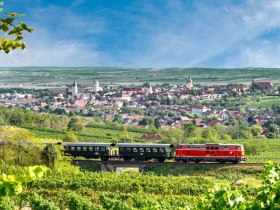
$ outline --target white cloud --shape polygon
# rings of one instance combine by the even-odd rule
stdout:
[[[93,45],[87,46],[86,43],[80,43],[74,40],[67,41],[59,40],[54,39],[47,31],[43,30],[37,31],[30,35],[26,41],[28,46],[26,50],[22,51],[18,50],[11,53],[7,55],[3,53],[0,56],[0,60],[1,66],[61,66],[94,65],[100,65],[100,53],[93,48]]]
[[[29,16],[27,20],[29,25],[31,25],[35,30],[30,34],[26,34],[26,39],[27,49],[23,51],[17,50],[7,55],[3,53],[0,53],[0,60],[1,66],[82,66],[93,65],[91,66],[101,65],[101,56],[102,52],[98,51],[93,37],[89,43],[88,39],[83,39],[83,36],[93,36],[100,33],[103,29],[103,20],[92,19],[87,15],[81,17],[74,13],[69,9],[64,9],[57,6],[50,6],[46,8],[33,8],[28,12]],[[80,0],[73,3],[75,4],[82,3]]]
[[[143,47],[139,47],[139,53],[134,53],[133,56],[129,56],[129,52],[124,53],[133,66],[139,66],[162,67],[178,66],[185,67],[206,65],[211,59],[222,58],[219,55],[236,53],[232,59],[239,59],[228,61],[218,60],[209,62],[217,66],[233,66],[232,64],[239,66],[252,66],[259,65],[257,62],[253,63],[254,57],[262,56],[266,66],[270,65],[275,66],[275,62],[277,58],[274,53],[267,53],[273,50],[250,49],[258,44],[258,37],[273,29],[280,27],[280,5],[279,1],[241,1],[241,4],[235,5],[228,4],[220,1],[219,5],[206,4],[200,1],[195,1],[194,10],[188,10],[187,5],[181,9],[177,9],[179,4],[167,4],[170,8],[161,12],[157,8],[153,8],[149,5],[147,12],[150,16],[152,9],[156,12],[152,13],[153,19],[146,19],[142,20],[141,24],[144,35],[141,43]],[[252,57],[249,59],[240,59],[241,56]],[[247,54],[242,50],[246,48]],[[274,43],[267,43],[273,46]],[[254,51],[257,55],[253,56]]]

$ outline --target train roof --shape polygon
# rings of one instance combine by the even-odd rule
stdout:
[[[95,147],[100,146],[109,147],[115,145],[111,143],[105,143],[89,142],[62,142],[61,144],[64,146],[91,146]]]
[[[161,148],[174,147],[174,145],[170,144],[148,144],[132,143],[117,143],[116,146],[121,147],[148,147]]]
[[[199,144],[195,144],[189,143],[191,144],[178,144],[180,145],[195,146],[244,146],[241,144],[228,144],[214,143]]]

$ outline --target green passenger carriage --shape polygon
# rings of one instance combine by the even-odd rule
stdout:
[[[170,144],[141,144],[121,143],[117,143],[116,146],[119,150],[119,157],[124,159],[124,160],[128,161],[132,159],[139,160],[145,160],[156,159],[160,162],[164,162],[167,158],[171,158],[173,155],[173,150],[174,146]]]
[[[71,155],[72,156],[77,157],[79,156],[87,158],[99,158],[103,160],[108,160],[111,155],[113,155],[112,152],[112,148],[113,144],[109,143],[99,143],[79,142],[76,143],[72,142],[63,142],[62,144],[64,148],[64,152]]]

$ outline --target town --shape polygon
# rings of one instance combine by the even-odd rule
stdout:
[[[148,82],[138,86],[133,85],[127,86],[102,86],[97,79],[92,85],[79,85],[77,80],[67,86],[64,91],[54,90],[14,89],[1,89],[0,102],[3,106],[11,108],[16,107],[32,110],[36,112],[45,112],[60,115],[75,115],[115,122],[125,125],[147,128],[152,126],[163,129],[168,130],[176,128],[181,129],[187,123],[191,123],[198,127],[204,128],[222,124],[226,126],[235,125],[241,121],[245,122],[249,125],[258,125],[262,126],[261,135],[265,136],[272,135],[272,137],[278,136],[279,128],[271,125],[272,120],[277,119],[280,113],[280,107],[274,104],[270,107],[258,106],[262,99],[266,97],[277,98],[279,94],[279,88],[273,86],[272,82],[266,81],[253,81],[248,85],[239,84],[219,85],[211,85],[207,86],[193,83],[191,76],[187,76],[185,80],[185,84],[177,85],[172,85],[167,83],[152,86]]]

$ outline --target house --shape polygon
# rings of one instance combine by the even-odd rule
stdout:
[[[141,139],[143,139],[151,141],[160,142],[164,139],[163,136],[162,136],[159,134],[143,134],[141,137]]]
[[[270,89],[274,86],[273,85],[271,82],[267,81],[255,82],[254,79],[251,85],[253,85],[251,86],[256,85],[261,86],[265,88],[266,89]]]
[[[208,109],[209,111],[208,107],[201,105],[197,105],[192,107],[192,112],[193,114],[202,115],[202,113],[207,111]]]
[[[215,120],[212,120],[206,123],[206,125],[207,127],[211,127],[217,124],[220,124],[220,122]]]

